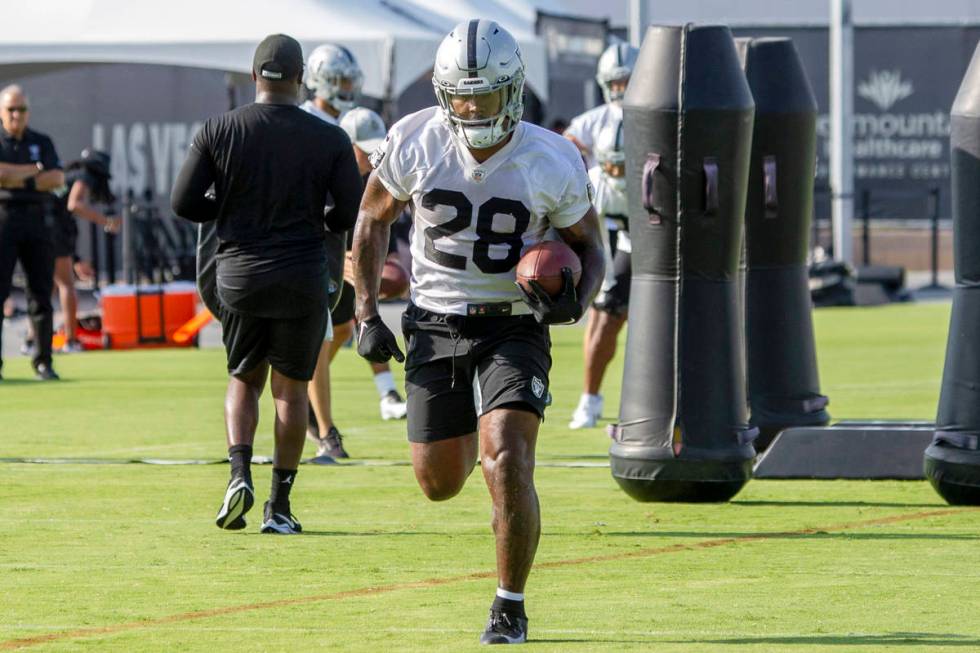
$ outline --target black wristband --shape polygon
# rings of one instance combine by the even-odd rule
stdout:
[[[36,180],[33,176],[28,178],[24,179],[23,183],[26,190],[31,191],[36,191]]]

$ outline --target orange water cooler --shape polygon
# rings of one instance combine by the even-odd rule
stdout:
[[[198,296],[195,284],[188,282],[173,282],[168,284],[136,286],[125,284],[112,285],[101,289],[102,327],[105,349],[122,349],[152,347],[191,346],[196,345],[196,338],[182,344],[174,342],[173,334],[197,313]]]

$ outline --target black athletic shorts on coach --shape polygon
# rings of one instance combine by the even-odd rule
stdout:
[[[477,431],[478,416],[495,408],[506,406],[532,411],[543,417],[546,406],[550,403],[549,374],[551,363],[549,329],[530,315],[470,316],[434,313],[410,304],[401,321],[406,347],[405,373],[408,408],[408,439],[413,442],[426,443],[465,435]]]

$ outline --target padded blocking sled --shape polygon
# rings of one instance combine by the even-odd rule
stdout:
[[[649,27],[624,100],[627,186],[631,238],[633,246],[631,295],[620,420],[611,430],[610,464],[613,476],[626,493],[640,501],[726,501],[750,479],[755,431],[748,426],[738,275],[754,104],[727,27],[689,25],[682,27]]]
[[[777,435],[768,449],[760,457],[754,471],[754,477],[762,479],[881,479],[920,480],[924,478],[922,452],[932,439],[935,426],[930,422],[846,421],[827,427],[795,427],[786,429]]]
[[[760,429],[760,437],[754,442],[757,450],[765,449],[779,431],[792,426],[826,425],[830,418],[826,410],[828,399],[820,393],[812,320],[807,258],[808,254],[816,156],[817,104],[794,43],[788,38],[737,39],[736,43],[755,104],[752,149],[745,214],[746,269],[745,306],[748,392],[752,425]]]
[[[977,46],[951,110],[951,154],[955,284],[944,368],[934,437],[923,458],[927,477],[939,494],[951,504],[980,505],[980,356],[980,185],[976,184],[980,176],[980,46]]]

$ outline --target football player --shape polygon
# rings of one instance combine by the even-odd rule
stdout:
[[[627,215],[628,211],[625,187],[625,154],[623,146],[623,122],[615,119],[603,129],[596,140],[594,150],[599,164],[588,171],[590,179],[595,188],[595,207],[600,220],[604,219],[607,229],[602,231],[606,262],[605,276],[601,289],[588,313],[588,321],[583,345],[585,366],[584,391],[568,427],[575,429],[596,426],[603,409],[603,399],[599,392],[604,374],[615,353],[618,335],[626,321],[631,277],[631,243],[629,237]]]
[[[580,150],[590,169],[598,164],[593,151],[595,142],[601,130],[613,122],[623,120],[622,100],[639,51],[627,43],[621,42],[609,46],[598,59],[596,80],[602,89],[604,104],[583,113],[572,120],[563,135],[574,143]]]
[[[317,366],[309,388],[311,414],[309,422],[308,436],[317,446],[315,461],[330,462],[335,458],[350,458],[343,444],[343,436],[333,421],[330,388],[330,364],[339,349],[350,337],[353,314],[353,287],[344,282],[339,304],[331,313],[331,328],[318,356]],[[364,76],[353,54],[341,45],[325,44],[316,48],[309,56],[304,76],[304,84],[314,95],[300,107],[330,124],[342,126],[343,116],[356,109]],[[375,384],[380,396],[381,419],[400,419],[405,416],[406,404],[398,393],[389,365],[372,365]],[[384,128],[379,115],[370,112],[376,119],[383,135]],[[366,165],[367,155],[358,157],[359,167]],[[361,153],[359,147],[354,143],[355,156]]]
[[[372,361],[405,360],[408,407],[408,435],[414,472],[424,494],[433,501],[447,500],[460,492],[478,457],[492,500],[492,526],[496,541],[498,587],[481,643],[521,643],[527,636],[524,590],[540,534],[539,504],[533,481],[536,437],[549,397],[550,342],[547,324],[574,324],[591,301],[603,278],[604,256],[587,173],[573,144],[552,132],[522,121],[524,68],[517,42],[507,30],[491,20],[475,19],[458,24],[438,47],[432,80],[439,105],[404,117],[390,129],[386,141],[372,156],[374,167],[362,200],[353,248],[358,324],[358,353]],[[379,270],[387,249],[389,227],[409,201],[413,204],[411,302],[402,319],[407,358],[378,313]],[[553,298],[534,288],[526,296],[515,283],[515,268],[525,250],[553,231],[581,257],[583,274],[576,288],[568,268],[561,291]]]

